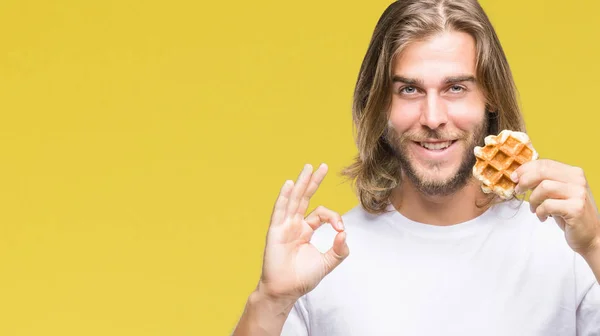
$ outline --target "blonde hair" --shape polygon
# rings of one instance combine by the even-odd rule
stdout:
[[[384,212],[389,203],[389,199],[392,189],[399,185],[401,166],[393,151],[385,144],[384,135],[388,121],[392,90],[392,64],[395,57],[411,42],[425,39],[433,35],[447,31],[456,31],[470,34],[475,39],[476,51],[476,77],[486,100],[487,134],[495,134],[500,130],[506,129],[525,132],[525,127],[518,102],[517,92],[508,62],[494,29],[483,9],[476,0],[398,0],[388,6],[378,21],[360,69],[354,93],[352,110],[356,144],[359,152],[353,163],[341,172],[352,181],[362,206],[369,212],[374,214]]]

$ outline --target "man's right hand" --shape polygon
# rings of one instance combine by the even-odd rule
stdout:
[[[349,252],[341,216],[337,213],[322,206],[318,207],[305,218],[304,215],[308,208],[310,199],[315,193],[326,174],[328,167],[323,163],[313,174],[311,165],[306,165],[295,183],[287,180],[282,188],[274,207],[267,236],[261,277],[256,290],[250,295],[244,312],[233,334],[235,336],[279,335],[294,303],[303,295],[315,288],[319,282],[348,256]],[[323,254],[310,243],[312,235],[323,223],[330,223],[337,232],[331,248]]]
[[[337,213],[322,206],[318,207],[305,218],[311,197],[315,194],[328,169],[327,165],[323,164],[313,173],[311,165],[305,165],[296,182],[286,181],[281,190],[274,207],[267,236],[261,279],[257,291],[266,297],[282,302],[293,302],[316,287],[319,282],[345,259],[349,254],[349,249],[346,243],[346,236],[341,216]],[[330,223],[338,233],[334,239],[333,246],[323,254],[314,246],[310,242],[312,235],[323,223]]]

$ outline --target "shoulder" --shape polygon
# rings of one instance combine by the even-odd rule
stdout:
[[[557,224],[554,218],[550,217],[544,223],[539,219],[535,213],[531,211],[529,201],[512,200],[497,205],[491,210],[491,214],[488,218],[493,221],[496,228],[500,229],[504,228],[511,231],[518,231],[520,235],[528,235],[533,240],[545,245],[552,245],[558,248],[569,248],[564,237],[564,233]]]
[[[569,272],[573,269],[575,258],[575,253],[569,246],[565,238],[565,234],[552,216],[543,222],[530,209],[530,203],[526,201],[514,201],[499,205],[493,211],[493,216],[488,216],[492,221],[492,231],[494,235],[501,238],[502,245],[507,249],[506,253],[517,253],[524,258],[529,258],[542,266],[558,269]],[[516,248],[518,251],[509,251]]]

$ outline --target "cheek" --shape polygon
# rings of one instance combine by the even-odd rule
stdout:
[[[467,101],[454,104],[449,108],[449,113],[451,116],[453,124],[458,128],[466,131],[470,131],[480,125],[484,121],[485,115],[485,104],[479,103],[474,104]]]
[[[402,132],[407,130],[413,127],[419,120],[419,106],[414,102],[401,102],[398,100],[394,99],[390,111],[389,122],[394,128],[398,132]]]

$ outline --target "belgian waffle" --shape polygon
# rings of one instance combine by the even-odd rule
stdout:
[[[482,147],[478,146],[474,148],[474,153],[476,157],[476,162],[473,168],[473,174],[478,180],[482,182],[482,190],[486,193],[494,193],[505,199],[510,198],[514,193],[514,189],[517,184],[510,179],[511,173],[524,163],[538,158],[538,154],[533,147],[527,134],[522,132],[517,132],[508,130],[504,130],[497,135],[490,135],[485,138],[485,146]]]

